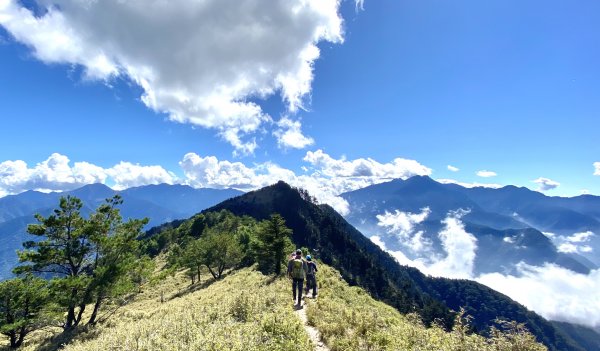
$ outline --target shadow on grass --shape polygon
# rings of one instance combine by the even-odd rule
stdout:
[[[76,338],[81,341],[93,339],[97,337],[99,333],[98,329],[91,326],[79,326],[70,330],[66,330],[51,337],[47,338],[40,344],[36,350],[43,351],[54,351],[63,349],[65,345],[69,344]]]
[[[201,283],[196,283],[192,285],[189,285],[185,288],[179,291],[168,298],[165,299],[165,301],[170,301],[175,299],[180,298],[196,291],[205,289],[214,283],[222,280],[235,271],[236,270],[230,270],[223,273],[219,279],[215,279],[214,277],[211,277],[207,280]]]

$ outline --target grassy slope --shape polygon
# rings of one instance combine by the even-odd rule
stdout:
[[[294,314],[290,297],[287,293],[287,279],[272,279],[250,269],[242,269],[217,282],[209,281],[206,287],[193,286],[190,290],[189,283],[181,273],[174,277],[169,277],[156,286],[146,288],[144,292],[136,297],[135,301],[122,308],[107,322],[98,326],[87,333],[82,333],[67,345],[63,350],[74,351],[109,350],[238,350],[292,350],[296,347],[303,350],[311,350],[312,346],[301,323]],[[34,342],[24,349],[29,350],[39,349],[40,345]],[[161,303],[161,294],[164,294],[165,302]]]
[[[293,312],[289,281],[285,278],[272,279],[254,270],[247,268],[232,273],[219,282],[210,281],[191,287],[181,272],[174,277],[168,277],[155,286],[149,286],[129,304],[117,311],[111,320],[81,334],[63,348],[67,351],[121,350],[313,350],[312,345],[300,321]],[[349,286],[335,270],[321,263],[318,277],[320,288],[318,300],[308,300],[307,311],[309,323],[317,327],[327,345],[334,350],[546,350],[543,346],[511,348],[507,345],[494,346],[478,335],[467,335],[461,331],[447,332],[437,327],[425,328],[417,315],[402,315],[396,309],[373,299],[362,288]],[[24,349],[29,350],[46,349],[35,337]],[[160,303],[162,294],[166,302]]]
[[[309,323],[317,327],[325,341],[333,351],[352,350],[487,350],[547,350],[543,345],[534,342],[534,337],[529,333],[504,334],[492,339],[486,339],[476,334],[468,333],[468,326],[459,324],[452,332],[447,332],[436,326],[426,329],[417,314],[402,315],[395,309],[370,297],[362,288],[349,286],[346,282],[339,278],[339,272],[322,264],[319,273],[319,284],[321,288],[318,299],[308,305],[307,314]]]

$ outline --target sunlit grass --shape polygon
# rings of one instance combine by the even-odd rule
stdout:
[[[388,305],[374,300],[361,288],[351,287],[339,277],[339,272],[321,264],[318,279],[321,287],[318,299],[307,306],[308,321],[318,329],[327,345],[334,351],[353,350],[482,350],[546,350],[544,346],[535,342],[535,338],[521,329],[516,333],[500,333],[490,340],[475,334],[468,333],[467,325],[459,324],[450,333],[437,326],[426,328],[416,314],[403,315]]]
[[[191,285],[183,271],[173,275],[156,272],[160,278],[155,283],[147,284],[131,302],[117,310],[111,318],[95,327],[78,333],[72,340],[59,337],[48,343],[50,332],[36,333],[25,345],[24,350],[56,349],[59,344],[69,342],[62,350],[75,351],[114,350],[314,350],[299,319],[293,312],[289,279],[265,276],[251,267],[238,271],[232,271],[221,280],[215,281],[206,274],[200,284]],[[426,328],[416,314],[403,315],[390,306],[374,300],[361,288],[349,286],[334,269],[321,264],[318,277],[320,287],[318,300],[309,299],[306,307],[309,323],[319,330],[325,343],[334,351],[361,350],[533,350],[546,350],[528,333],[518,329],[515,333],[499,333],[491,340],[468,332],[468,327],[460,324],[451,333],[437,327]]]

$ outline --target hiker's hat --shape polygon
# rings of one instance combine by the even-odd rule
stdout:
[[[311,255],[307,255],[306,258],[308,261],[311,261],[312,259]]]

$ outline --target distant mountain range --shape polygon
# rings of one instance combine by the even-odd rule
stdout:
[[[27,224],[35,223],[34,214],[49,215],[58,205],[60,197],[70,195],[80,198],[85,206],[82,210],[83,214],[87,215],[93,211],[108,198],[118,193],[123,197],[124,202],[120,208],[123,219],[149,217],[148,228],[177,219],[186,218],[226,199],[243,194],[241,191],[230,189],[197,189],[183,185],[169,185],[165,184],[144,186],[132,188],[121,191],[116,191],[103,184],[91,184],[72,191],[59,193],[44,193],[33,191],[29,191],[16,195],[12,195],[0,198],[0,279],[4,279],[10,276],[12,269],[17,261],[16,250],[22,248],[22,241],[33,239],[26,232]]]
[[[554,263],[580,273],[586,273],[600,265],[600,237],[596,233],[600,234],[600,197],[585,195],[570,198],[550,197],[528,189],[511,186],[495,189],[478,187],[467,188],[454,184],[441,184],[426,176],[417,176],[404,180],[399,179],[350,192],[341,195],[349,204],[350,212],[345,218],[368,237],[376,235],[390,248],[401,248],[403,243],[383,226],[378,215],[395,214],[400,211],[406,214],[423,214],[425,207],[429,210],[423,221],[417,220],[409,228],[414,234],[423,231],[421,239],[430,241],[436,254],[444,254],[438,234],[443,227],[442,221],[453,211],[462,210],[466,212],[461,218],[467,232],[473,234],[477,240],[477,252],[474,268],[476,273],[499,272],[508,273],[514,270],[517,263],[522,262],[535,265]],[[412,259],[418,254],[403,250]],[[571,245],[560,247],[561,242]],[[585,233],[575,237],[571,237],[577,233]],[[576,245],[580,246],[581,250],[577,250]]]

